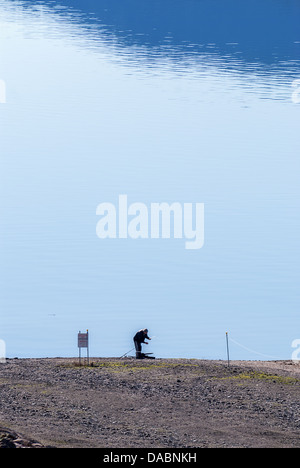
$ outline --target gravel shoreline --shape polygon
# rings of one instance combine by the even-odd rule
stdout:
[[[300,367],[289,361],[232,361],[228,369],[227,362],[189,359],[162,359],[137,361],[131,358],[90,358],[91,365],[79,367],[76,358],[50,358],[46,359],[10,359],[0,366],[0,448],[41,448],[46,447],[69,448],[207,448],[222,447],[229,448],[252,447],[300,447],[299,429],[300,425],[299,391],[300,385]]]

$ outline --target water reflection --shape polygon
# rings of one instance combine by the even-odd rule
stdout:
[[[52,22],[56,27],[52,34],[57,35],[60,28],[68,32],[70,40],[78,41],[83,39],[88,42],[90,50],[95,50],[104,45],[109,52],[112,60],[134,67],[142,65],[144,74],[148,66],[152,69],[157,67],[170,70],[178,75],[188,73],[194,78],[206,72],[208,67],[229,75],[233,73],[241,78],[245,87],[252,90],[254,79],[263,86],[276,87],[289,84],[298,77],[300,60],[300,34],[299,30],[300,4],[295,0],[290,2],[267,0],[263,1],[259,0],[244,1],[238,0],[166,0],[162,2],[158,0],[103,0],[17,1],[0,2],[2,9],[13,9],[16,15],[30,15],[35,17],[34,29],[25,33],[32,35],[44,34],[47,22],[47,34],[51,33],[49,26]],[[277,98],[282,98],[280,88]],[[268,94],[265,87],[264,98]]]

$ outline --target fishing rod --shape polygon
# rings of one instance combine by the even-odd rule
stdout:
[[[135,349],[135,347],[131,349],[130,350],[120,357],[120,359],[124,357],[129,353]]]

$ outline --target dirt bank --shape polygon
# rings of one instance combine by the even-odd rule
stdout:
[[[266,362],[232,362],[228,369],[227,362],[177,359],[137,360],[129,358],[120,359],[112,358],[91,359],[93,366],[78,368],[75,359],[12,359],[0,365],[0,446],[5,444],[7,440],[20,447],[28,440],[31,447],[49,446],[60,447],[150,448],[227,447],[300,447],[299,427],[300,423],[299,391],[300,387],[300,367],[288,361]],[[14,436],[9,439],[9,429]]]

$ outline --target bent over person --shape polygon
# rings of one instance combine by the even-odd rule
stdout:
[[[151,339],[148,335],[148,329],[140,329],[135,335],[133,339],[134,341],[136,352],[136,359],[141,359],[142,357],[142,352],[141,354],[142,347],[142,343],[147,344],[149,343],[145,342],[145,339],[151,340]]]

